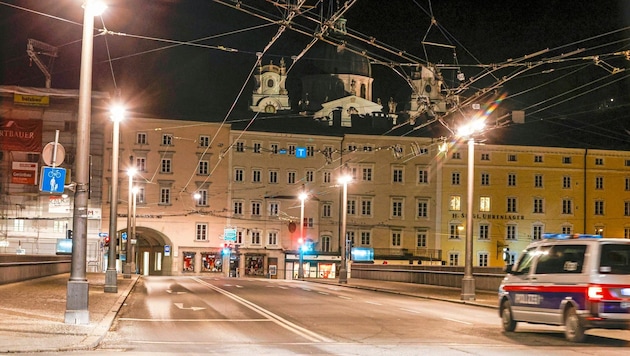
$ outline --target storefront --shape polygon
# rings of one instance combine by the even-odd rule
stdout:
[[[221,254],[218,250],[213,252],[202,252],[201,255],[202,263],[201,268],[201,272],[223,272],[223,259]]]
[[[224,272],[225,261],[220,249],[210,249],[197,251],[186,250],[181,253],[181,257],[182,273],[220,273]]]
[[[265,255],[261,254],[245,254],[245,261],[244,272],[245,276],[252,277],[265,277],[265,272],[264,263]]]
[[[308,254],[303,256],[303,269],[305,278],[312,278],[333,279],[338,277],[337,273],[340,262],[339,256],[323,255],[312,255]],[[285,275],[287,279],[297,279],[299,272],[299,254],[285,254]]]

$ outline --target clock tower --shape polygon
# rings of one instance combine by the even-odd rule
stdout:
[[[284,59],[281,59],[280,65],[274,65],[272,61],[267,65],[259,65],[258,72],[255,76],[256,84],[252,97],[252,104],[249,108],[254,112],[260,112],[272,114],[282,111],[290,110],[288,92],[285,87],[286,77],[286,69]]]

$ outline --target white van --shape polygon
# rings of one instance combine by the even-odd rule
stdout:
[[[630,239],[602,238],[596,235],[579,235],[545,234],[545,239],[531,244],[523,251],[515,265],[507,265],[506,270],[507,274],[499,287],[499,314],[502,320],[503,329],[507,332],[514,331],[519,321],[537,324],[564,325],[566,339],[575,342],[583,342],[586,330],[592,328],[619,329],[630,329]]]

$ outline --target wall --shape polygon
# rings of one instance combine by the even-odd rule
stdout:
[[[464,273],[464,267],[429,266],[373,265],[363,264],[352,264],[351,273],[352,278],[392,281],[401,282],[423,284],[461,288],[461,283]],[[478,290],[497,291],[501,281],[505,275],[501,268],[478,268],[473,268],[473,274],[475,281],[475,288]]]
[[[58,256],[36,255],[4,255],[0,254],[0,285],[64,273],[70,272],[71,266],[71,256]]]

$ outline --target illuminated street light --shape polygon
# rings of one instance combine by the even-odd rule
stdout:
[[[298,197],[301,203],[300,218],[300,233],[298,249],[299,249],[299,257],[298,276],[299,280],[304,278],[303,259],[304,245],[305,241],[304,236],[304,203],[308,196],[303,190]]]
[[[127,243],[122,245],[125,246],[125,254],[126,255],[125,262],[123,270],[123,274],[124,278],[131,278],[131,274],[130,255],[131,248],[130,244],[131,240],[132,213],[133,185],[133,178],[136,173],[136,169],[132,167],[127,170],[129,179],[128,184],[128,189],[127,224],[126,230],[127,236]]]
[[[347,247],[348,243],[346,222],[347,216],[347,185],[353,178],[349,175],[343,175],[337,180],[343,185],[342,204],[342,213],[341,234],[340,238],[341,250],[341,263],[339,273],[339,283],[347,283],[348,276],[347,275]]]
[[[474,135],[484,129],[485,123],[485,117],[480,118],[476,118],[471,122],[458,130],[458,135],[463,138],[467,138],[468,148],[468,162],[467,185],[467,204],[466,227],[465,263],[464,274],[462,285],[461,300],[476,300],[475,289],[475,280],[472,272],[473,256],[473,203],[474,181]]]
[[[72,259],[70,276],[67,286],[66,308],[64,320],[65,324],[77,324],[88,325],[90,321],[88,303],[89,287],[86,274],[87,260],[87,216],[89,192],[89,169],[92,79],[94,17],[99,15],[105,9],[96,6],[96,0],[86,0],[84,4],[84,20],[83,24],[79,92],[77,127],[76,160],[76,171],[75,175],[76,187],[74,199],[73,220],[73,227],[74,233],[72,247]]]
[[[122,106],[116,106],[111,109],[111,118],[113,122],[112,151],[112,170],[110,213],[109,230],[109,239],[108,264],[105,281],[104,292],[117,293],[118,289],[117,284],[116,255],[117,249],[117,214],[118,192],[119,155],[119,131],[120,123],[123,119],[125,110]]]
[[[129,252],[128,258],[130,262],[130,273],[135,274],[136,272],[136,261],[135,257],[136,253],[136,249],[135,246],[137,242],[136,235],[136,222],[137,194],[140,188],[136,187],[133,187],[132,192],[132,222],[131,233],[128,237],[128,242],[130,247]]]

